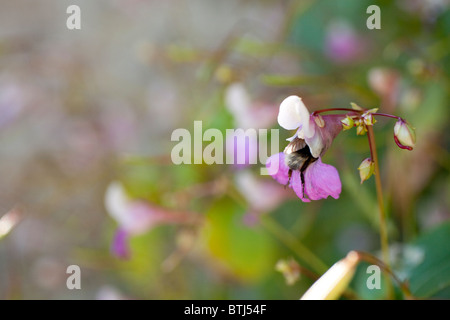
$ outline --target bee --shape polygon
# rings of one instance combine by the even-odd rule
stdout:
[[[289,186],[293,170],[294,171],[300,171],[300,175],[303,188],[304,188],[304,173],[308,166],[318,160],[318,158],[313,157],[310,151],[309,147],[306,143],[304,139],[302,139],[295,137],[286,147],[284,151],[285,155],[285,163],[289,168],[288,174],[289,178],[287,184]]]

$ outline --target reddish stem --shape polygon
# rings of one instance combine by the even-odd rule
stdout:
[[[376,116],[380,116],[392,118],[399,120],[402,120],[402,118],[397,116],[392,115],[383,113],[372,113],[372,115]]]

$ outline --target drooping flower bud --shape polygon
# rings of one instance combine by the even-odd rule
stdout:
[[[341,120],[342,126],[343,124],[343,129],[344,131],[353,128],[354,124],[355,124],[353,118],[352,118],[347,115],[345,119]]]
[[[399,147],[403,149],[412,150],[415,145],[416,141],[415,130],[409,123],[404,120],[400,118],[396,123],[394,127],[394,139],[396,143]]]
[[[341,294],[345,291],[352,279],[359,261],[359,257],[357,252],[351,250],[346,257],[336,263],[312,285],[302,297],[300,300],[335,300],[339,298]]]
[[[374,173],[375,167],[375,163],[373,162],[371,158],[366,158],[360,165],[358,168],[361,180],[361,184],[365,181],[369,179],[372,174]]]

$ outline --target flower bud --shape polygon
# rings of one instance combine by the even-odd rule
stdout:
[[[373,117],[371,113],[370,114],[369,112],[364,115],[363,114],[364,123],[369,126],[372,126],[376,121],[374,117]]]
[[[374,173],[375,165],[371,158],[366,158],[360,165],[358,168],[361,180],[361,184],[365,181],[369,179],[372,174]]]
[[[351,129],[354,125],[355,124],[353,119],[347,115],[345,119],[341,120],[342,126],[343,124],[343,129],[344,131],[347,130]]]
[[[278,271],[282,273],[285,278],[287,286],[288,285],[292,285],[296,283],[299,279],[300,277],[300,268],[298,264],[295,260],[291,258],[292,259],[286,260],[279,260],[276,265],[275,267],[276,271]]]
[[[396,143],[400,148],[405,149],[412,150],[415,145],[416,141],[415,130],[411,125],[404,120],[403,119],[399,119],[396,123],[394,127],[394,139]]]
[[[361,121],[357,126],[357,135],[363,135],[367,132],[367,128],[363,121]]]
[[[335,300],[339,298],[341,294],[345,291],[352,279],[359,261],[359,257],[357,252],[351,250],[345,258],[337,262],[310,287],[300,300]]]
[[[350,104],[352,108],[352,109],[360,111],[364,110],[364,109],[355,103],[351,102]]]

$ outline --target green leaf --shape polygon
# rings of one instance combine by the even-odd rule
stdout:
[[[450,286],[450,251],[447,246],[450,242],[450,221],[421,236],[412,244],[417,248],[423,250],[424,256],[422,262],[411,270],[409,281],[411,292],[416,296],[422,298],[430,297]]]
[[[207,214],[207,221],[202,236],[209,252],[224,268],[239,278],[244,281],[258,281],[263,277],[274,272],[275,261],[274,252],[274,244],[269,235],[258,226],[250,227],[246,226],[243,221],[243,212],[242,208],[228,198],[223,198],[214,203]]]

